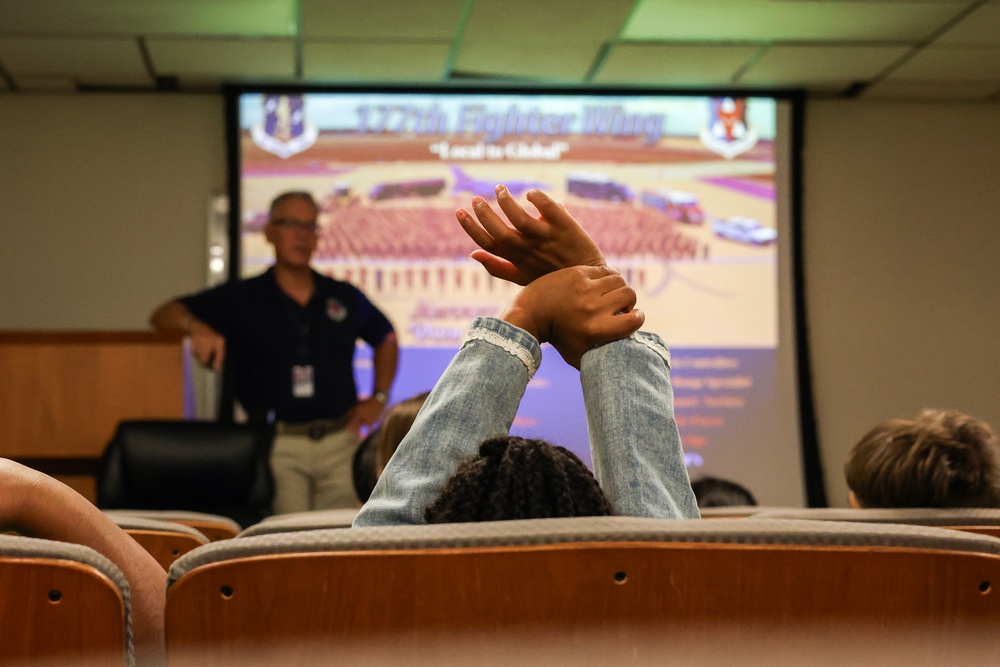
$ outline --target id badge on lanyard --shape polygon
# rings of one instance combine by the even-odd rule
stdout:
[[[296,365],[292,367],[292,395],[296,398],[311,398],[314,394],[314,369],[312,365]]]
[[[313,398],[315,390],[315,373],[313,364],[303,363],[292,366],[292,398]],[[300,361],[311,361],[309,334],[311,324],[309,309],[304,310],[301,314],[291,305],[289,312],[293,326],[297,329],[298,336],[297,355]]]

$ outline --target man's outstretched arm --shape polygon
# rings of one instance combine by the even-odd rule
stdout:
[[[163,304],[153,311],[148,322],[156,329],[162,331],[178,331],[190,336],[193,354],[202,366],[215,370],[221,369],[225,355],[225,338],[209,325],[195,317],[184,303],[175,299]]]

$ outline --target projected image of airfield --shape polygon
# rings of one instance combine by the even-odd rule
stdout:
[[[494,279],[466,256],[476,247],[456,222],[453,212],[479,194],[495,205],[494,187],[501,182],[533,213],[523,194],[538,187],[566,205],[638,293],[639,305],[647,314],[646,328],[683,347],[774,347],[777,343],[776,250],[772,100],[759,101],[772,116],[769,127],[754,127],[747,115],[755,102],[693,98],[672,102],[582,102],[557,98],[497,100],[418,101],[377,105],[368,96],[351,101],[356,109],[329,109],[326,124],[320,106],[308,115],[318,128],[313,144],[285,158],[261,148],[253,137],[251,113],[243,135],[243,273],[256,274],[273,260],[261,233],[269,200],[279,191],[309,189],[320,203],[322,228],[315,265],[321,271],[358,285],[392,318],[404,346],[458,346],[471,316],[497,314],[518,287]],[[492,123],[471,121],[469,108],[495,109]],[[724,156],[728,144],[737,145],[738,155]],[[384,109],[381,127],[373,128],[379,108]]]

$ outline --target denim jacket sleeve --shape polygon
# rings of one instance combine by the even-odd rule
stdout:
[[[658,335],[638,331],[631,337],[595,348],[585,353],[581,361],[581,373],[595,475],[609,500],[615,514],[636,517],[685,519],[700,517],[686,468],[679,434],[674,416],[673,394],[670,379],[669,350]]]
[[[368,502],[362,507],[354,521],[354,527],[425,523],[424,512],[460,464],[476,455],[480,443],[489,437],[507,436],[528,383],[541,361],[540,346],[534,337],[519,328],[495,318],[477,317],[473,322],[463,344],[431,392],[408,433],[387,465]]]

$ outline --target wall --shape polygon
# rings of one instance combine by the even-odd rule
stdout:
[[[160,95],[0,95],[0,240],[0,329],[145,329],[148,314],[155,305],[169,297],[204,284],[206,272],[205,227],[209,196],[225,188],[222,99],[216,96]]]
[[[1000,172],[1000,112],[995,105],[878,104],[855,101],[810,102],[805,131],[805,250],[806,290],[818,425],[831,504],[846,504],[841,465],[854,441],[879,420],[915,413],[924,406],[955,407],[977,415],[1000,427],[998,315],[1000,270],[993,248],[1000,246],[1000,209],[996,185]],[[148,95],[38,96],[0,95],[0,240],[0,329],[143,329],[149,311],[162,300],[205,283],[205,224],[209,195],[223,190],[225,179],[222,100],[215,96]]]
[[[997,259],[1000,236],[1000,108],[994,105],[881,104],[833,101],[812,103],[807,108],[804,201],[804,231],[807,310],[812,350],[816,412],[831,505],[845,506],[847,490],[841,469],[851,446],[873,425],[891,417],[914,416],[924,407],[956,408],[977,416],[1000,428],[1000,263]]]

